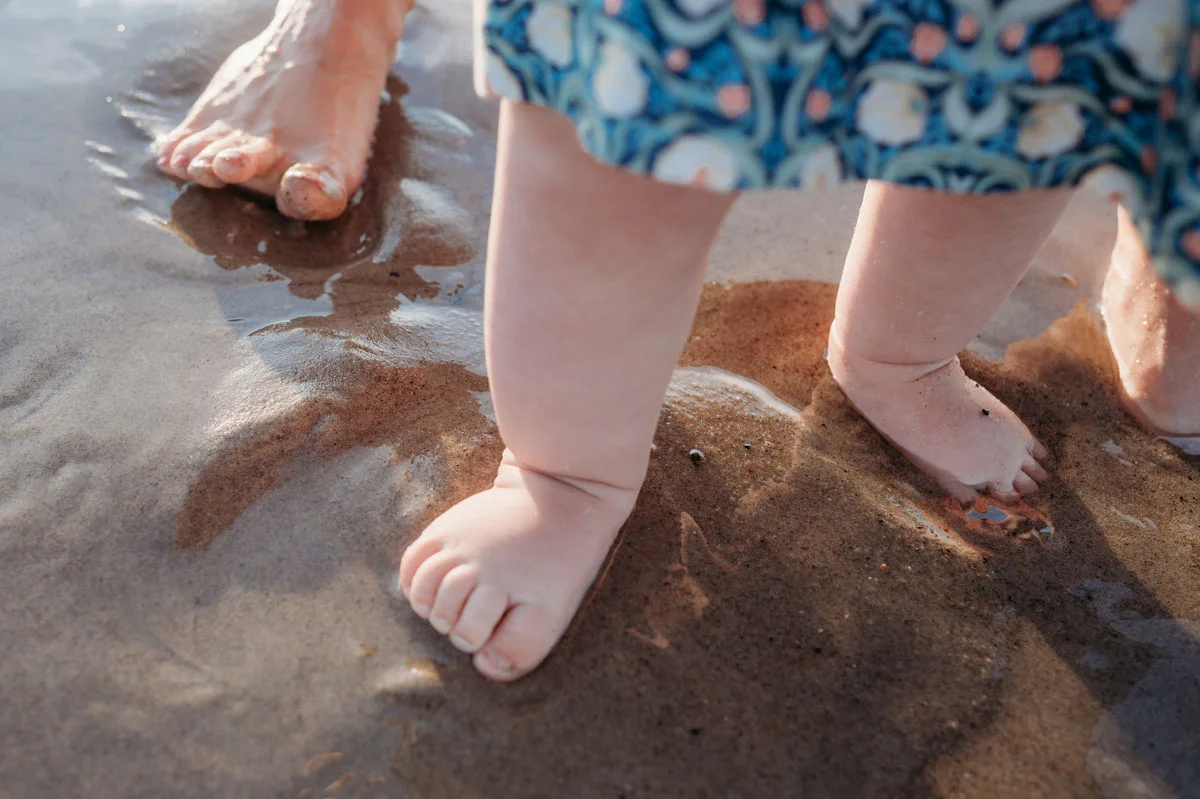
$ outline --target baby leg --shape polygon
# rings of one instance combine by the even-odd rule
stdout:
[[[1150,257],[1130,217],[1121,208],[1118,238],[1102,295],[1108,338],[1118,367],[1123,393],[1130,412],[1154,432],[1172,439],[1188,451],[1200,452],[1200,320],[1175,301],[1167,287],[1154,271]]]
[[[873,182],[868,187],[840,287],[828,356],[833,375],[852,403],[880,433],[960,500],[968,501],[985,489],[1006,502],[1034,490],[1047,475],[1037,461],[1048,454],[1014,413],[964,374],[955,355],[966,347],[1016,285],[1069,202],[1071,192],[1061,190],[1002,195],[958,196]]]
[[[502,108],[496,186],[489,245],[485,303],[486,353],[495,409],[506,450],[493,487],[458,504],[432,523],[403,554],[399,584],[415,610],[463,651],[472,652],[477,670],[493,680],[512,680],[532,670],[546,657],[569,623],[634,504],[644,477],[661,403],[695,311],[709,248],[733,198],[689,188],[664,185],[601,165],[581,150],[570,122],[553,112],[508,102]]]

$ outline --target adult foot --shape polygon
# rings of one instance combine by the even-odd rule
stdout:
[[[182,123],[161,141],[158,167],[172,176],[211,188],[234,184],[274,198],[281,213],[302,220],[327,220],[339,217],[362,182],[380,97],[411,0],[281,0],[271,24],[260,35],[240,47],[225,61]]]
[[[964,373],[957,357],[943,364],[923,365],[877,363],[848,353],[838,340],[836,321],[830,338],[829,362],[834,378],[853,405],[880,434],[960,501],[968,502],[984,491],[1005,503],[1035,491],[1048,476],[1039,461],[1048,457],[1048,453],[1014,412]]]
[[[1117,366],[1123,398],[1130,413],[1153,432],[1171,440],[1190,452],[1200,452],[1200,320],[1174,300],[1168,288],[1155,273],[1149,256],[1132,226],[1123,216],[1111,266],[1103,288],[1102,303],[1108,340]]]
[[[631,511],[637,493],[560,479],[520,468],[507,452],[493,487],[461,502],[434,521],[405,552],[400,563],[400,588],[416,612],[462,651],[474,654],[474,665],[483,676],[496,681],[512,681],[530,672],[542,662],[562,636],[606,558],[620,528]]]

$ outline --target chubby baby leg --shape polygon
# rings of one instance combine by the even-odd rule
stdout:
[[[1007,502],[1033,491],[1047,475],[1038,461],[1048,455],[1017,416],[985,389],[966,377],[955,354],[965,348],[1015,287],[1061,215],[1072,194],[1065,190],[1023,192],[1018,194],[958,196],[873,182],[868,186],[837,299],[836,318],[830,335],[829,360],[833,375],[852,403],[883,436],[960,500],[968,501],[984,490]]]
[[[1128,214],[1122,208],[1119,213],[1119,232],[1103,294],[1103,307],[1108,338],[1118,368],[1123,396],[1130,412],[1152,431],[1171,440],[1189,453],[1200,454],[1200,317],[1193,315],[1173,298],[1167,286],[1155,272],[1151,258]]]
[[[488,255],[485,312],[487,362],[496,414],[506,450],[493,487],[463,501],[434,521],[402,555],[399,584],[416,612],[473,657],[478,671],[494,680],[515,680],[540,664],[563,634],[633,506],[644,477],[662,399],[694,314],[711,244],[733,198],[696,189],[664,185],[601,165],[581,150],[571,123],[554,112],[506,102],[501,114],[497,176]]]

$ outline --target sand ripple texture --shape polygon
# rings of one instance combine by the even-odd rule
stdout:
[[[1118,407],[1101,334],[1089,313],[1111,235],[1105,208],[1081,197],[1012,301],[973,347],[967,369],[1017,410],[1055,453],[1057,477],[1035,501],[1016,509],[949,507],[855,415],[829,380],[822,357],[840,262],[855,219],[857,191],[753,197],[740,204],[718,244],[696,324],[661,418],[648,483],[612,568],[560,649],[530,680],[492,688],[391,593],[398,552],[434,512],[487,483],[498,449],[481,354],[481,270],[495,141],[495,109],[471,95],[467,4],[430,4],[414,14],[390,82],[366,187],[346,218],[326,225],[290,224],[251,196],[177,186],[154,173],[149,144],[183,114],[217,62],[270,15],[267,2],[0,0],[0,592],[0,795],[18,797],[608,797],[911,796],[1198,797],[1200,691],[1196,684],[1200,608],[1200,463],[1141,431]]]

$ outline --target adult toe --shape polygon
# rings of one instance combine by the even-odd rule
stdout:
[[[215,156],[237,138],[233,136],[227,136],[211,142],[193,157],[186,168],[188,179],[202,186],[209,188],[221,188],[226,184],[220,177],[214,174],[213,167]]]
[[[277,207],[285,216],[308,221],[321,221],[334,219],[342,214],[348,203],[347,185],[343,173],[336,165],[315,163],[300,163],[292,166],[283,174],[276,196]]]
[[[246,136],[230,144],[217,153],[213,161],[213,171],[218,178],[229,184],[240,184],[245,183],[270,171],[278,161],[280,156],[275,144],[268,139],[256,136]]]
[[[227,136],[229,132],[228,126],[222,123],[218,123],[186,137],[173,148],[166,170],[181,180],[190,180],[187,170],[193,159],[212,143]]]

